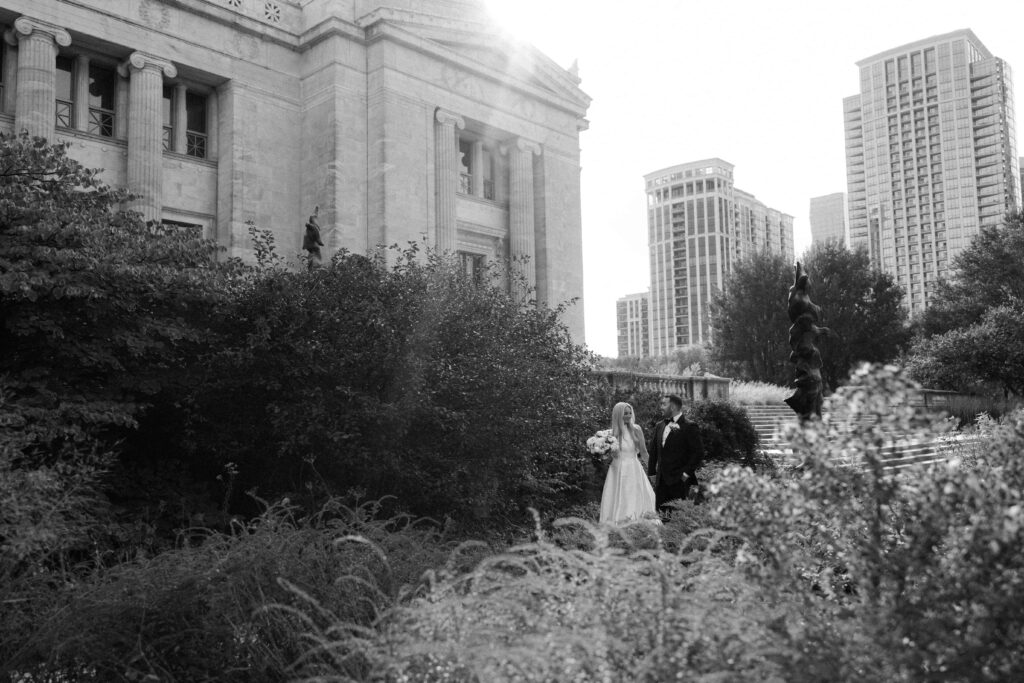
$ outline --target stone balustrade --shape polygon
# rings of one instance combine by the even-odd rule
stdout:
[[[616,390],[634,390],[653,391],[663,394],[676,394],[688,400],[728,400],[731,379],[713,376],[700,376],[666,375],[651,373],[641,373],[624,370],[605,370],[593,370],[594,375],[606,381]]]

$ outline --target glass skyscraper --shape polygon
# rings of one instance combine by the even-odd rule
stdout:
[[[1011,71],[1009,65],[991,54],[970,30],[960,30],[898,47],[857,62],[860,72],[860,94],[844,99],[850,245],[867,247],[873,263],[894,276],[907,293],[906,302],[912,313],[924,310],[939,277],[948,276],[952,261],[970,242],[982,226],[999,225],[1007,213],[1021,206],[1020,172],[1017,163]]]

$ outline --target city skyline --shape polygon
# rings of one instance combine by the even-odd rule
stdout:
[[[578,60],[582,89],[594,99],[588,114],[590,129],[581,134],[585,314],[588,346],[601,355],[614,356],[617,350],[615,301],[624,295],[645,290],[650,280],[646,234],[646,199],[639,182],[644,174],[686,159],[720,156],[737,165],[736,185],[754,190],[761,201],[793,215],[797,256],[810,245],[809,198],[847,190],[841,101],[859,88],[857,61],[895,46],[970,27],[990,50],[1018,70],[1024,69],[1024,46],[1002,3],[983,0],[967,5],[955,2],[859,3],[856,11],[823,10],[799,2],[735,3],[728,12],[705,4],[647,0],[641,12],[624,12],[617,6],[570,0],[486,0],[494,16],[513,34],[532,43],[564,67]],[[616,49],[609,49],[608,36],[616,37]]]

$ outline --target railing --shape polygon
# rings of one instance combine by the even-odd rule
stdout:
[[[173,130],[171,126],[163,126],[162,133],[162,148],[164,152],[172,151]]]
[[[71,128],[73,124],[73,102],[57,99],[56,102],[56,112],[55,123],[57,127],[67,128]]]
[[[96,108],[89,108],[89,117],[88,132],[94,134],[106,137],[113,137],[114,133],[114,115],[112,111]]]
[[[486,178],[483,182],[483,195],[484,199],[490,200],[494,200],[495,196],[494,189],[494,184],[492,180],[486,180]]]
[[[615,389],[628,391],[633,390],[653,391],[663,394],[676,394],[689,400],[728,400],[730,379],[712,376],[699,376],[665,375],[650,373],[641,373],[624,370],[595,370],[592,374],[606,381]]]
[[[472,195],[472,176],[468,174],[460,173],[458,192],[465,195]]]
[[[204,133],[186,132],[186,148],[185,153],[189,156],[205,159],[207,155],[207,137]]]

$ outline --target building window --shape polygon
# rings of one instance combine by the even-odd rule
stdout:
[[[94,134],[106,137],[114,137],[114,114],[117,83],[117,76],[115,70],[90,64],[88,77],[89,111],[88,132]]]
[[[461,273],[468,279],[477,284],[482,282],[485,260],[483,255],[460,251],[458,253],[460,260],[460,265]]]
[[[464,139],[459,139],[459,152],[461,160],[458,192],[462,194],[469,195],[473,194],[473,176],[474,172],[473,163],[473,145],[472,141]]]
[[[205,159],[207,155],[207,105],[205,96],[187,90],[186,95],[186,144],[185,155]]]
[[[74,124],[74,60],[70,57],[57,55],[56,62],[55,86],[56,114],[55,126],[62,128],[71,128]]]

